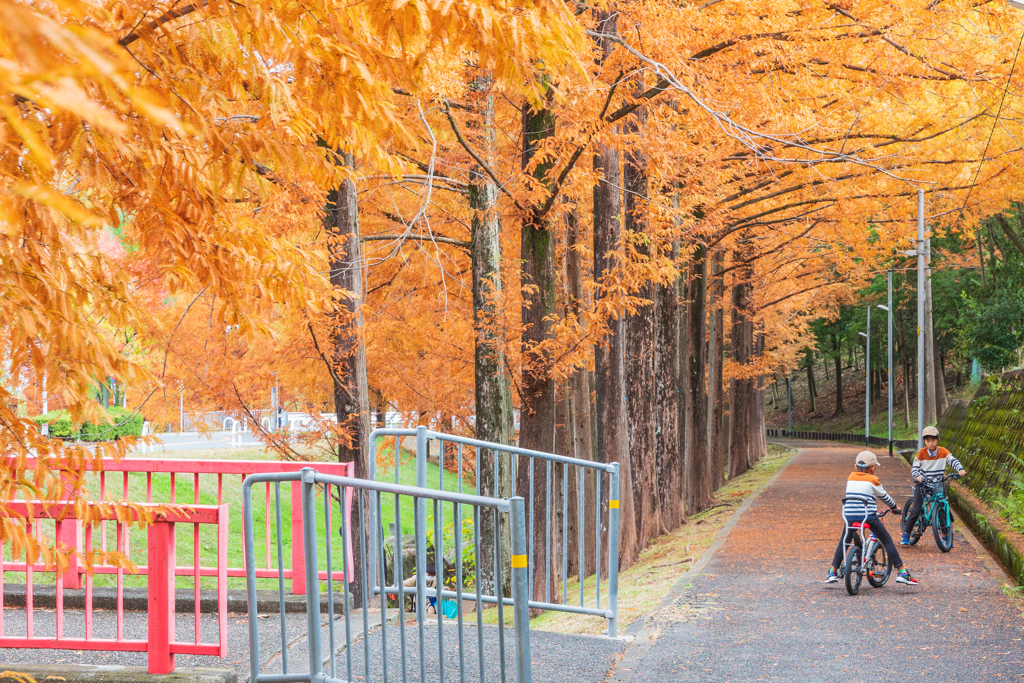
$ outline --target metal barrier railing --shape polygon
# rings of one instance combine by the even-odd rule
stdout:
[[[93,574],[86,574],[83,609],[72,617],[74,636],[65,634],[65,576],[53,566],[38,562],[4,562],[0,577],[0,647],[112,651],[140,651],[148,653],[148,673],[163,674],[174,671],[174,654],[227,656],[227,506],[135,506],[85,504],[83,511],[72,505],[43,504],[39,501],[12,501],[5,504],[2,515],[25,518],[28,532],[39,538],[44,520],[53,520],[58,540],[65,529],[73,529],[80,524],[79,512],[90,519],[114,522],[116,530],[116,550],[127,554],[127,529],[130,524],[153,520],[147,527],[148,565],[129,571],[121,566],[116,568],[116,607],[115,611],[94,609]],[[216,567],[201,567],[197,543],[193,566],[188,568],[177,567],[175,559],[175,524],[194,525],[197,539],[200,524],[213,526],[218,540]],[[142,640],[134,630],[126,638],[124,612],[125,576],[147,573],[146,589],[148,609],[146,638]],[[192,643],[177,641],[175,619],[176,607],[175,574],[192,576],[196,594]],[[201,637],[199,582],[200,573],[217,576],[217,642],[204,642]],[[4,575],[11,572],[25,573],[25,636],[13,635],[3,616],[14,617],[14,610],[4,603]],[[55,574],[55,619],[51,621],[48,610],[37,610],[34,601],[39,573]],[[95,550],[92,525],[85,525],[84,552],[90,555]],[[38,623],[36,611],[42,611],[47,618],[43,624]]]
[[[310,463],[287,461],[270,461],[131,458],[87,460],[85,466],[94,479],[90,493],[94,500],[104,501],[111,497],[150,504],[224,504],[226,492],[229,498],[237,496],[238,487],[247,475],[256,473],[297,472]],[[275,559],[284,562],[284,577],[290,580],[292,594],[305,594],[305,563],[302,544],[288,543],[281,558],[274,558],[271,547],[271,492],[269,484],[263,493],[264,526],[261,542],[264,551],[256,571],[259,578],[276,579],[280,569],[274,566]],[[103,552],[116,545],[129,556],[132,538],[127,526],[118,530],[116,539],[108,538],[106,521],[97,530],[96,547]],[[82,525],[76,520],[70,520],[56,531],[56,541],[82,552]],[[288,515],[292,538],[299,539],[301,532],[300,487],[296,482],[291,488]],[[66,588],[80,588],[86,570],[77,556],[72,556],[63,579]],[[351,477],[354,463],[325,463],[316,463],[325,473]],[[227,577],[239,579],[246,576],[246,566],[227,566]],[[93,570],[96,575],[117,573],[117,567],[94,563]],[[188,564],[176,567],[177,575],[192,575],[192,567]],[[240,513],[236,508],[227,522],[238,529]],[[200,566],[200,576],[216,576],[216,568]],[[2,569],[10,571],[15,567],[9,562],[1,562]],[[145,563],[137,562],[139,573],[146,574]],[[35,461],[29,457],[25,469],[34,469]],[[346,548],[350,559],[352,550]]]
[[[483,683],[487,667],[497,656],[499,681],[507,681],[504,603],[513,604],[516,683],[531,683],[525,508],[523,498],[501,499],[322,474],[309,467],[298,473],[258,474],[247,477],[243,485],[243,504],[249,616],[251,683],[332,683],[357,680],[352,674],[362,668],[361,681],[409,679],[446,681],[446,667],[457,659],[458,680],[474,679],[474,668]],[[255,553],[252,492],[254,484],[274,484],[278,514],[277,551],[281,554],[280,487],[283,482],[299,482],[301,488],[302,540],[307,561],[306,610],[308,633],[308,670],[297,672],[288,658],[289,645],[284,610],[284,578],[279,578],[281,657],[281,673],[262,671],[256,609]],[[344,641],[340,644],[335,625],[333,582],[328,580],[327,657],[324,651],[320,606],[320,583],[317,579],[319,533],[316,505],[317,487],[322,487],[327,575],[332,575],[331,544],[331,509],[335,500],[343,500],[357,511],[357,567],[352,567],[343,554],[344,574],[358,581],[358,594],[368,599],[369,576],[380,585],[387,585],[383,527],[370,519],[381,520],[385,502],[401,517],[403,501],[412,506],[415,529],[415,576],[403,578],[401,531],[394,540],[393,586],[380,593],[379,625],[371,622],[370,611],[365,603],[358,618],[351,613],[349,581],[342,582],[343,599]],[[465,589],[467,561],[475,570],[480,562],[479,523],[482,516],[491,515],[498,528],[509,524],[511,535],[512,598],[497,601],[497,625],[484,627],[481,610],[487,596]],[[445,560],[445,532],[446,506],[457,523],[467,511],[474,524],[473,550],[469,557],[459,522],[452,527],[452,561]],[[415,634],[408,633],[404,608],[406,595],[415,599]],[[466,637],[465,610],[475,606],[475,639]],[[339,529],[343,544],[354,538],[349,516]],[[397,624],[389,623],[389,596],[396,597]],[[428,562],[432,556],[435,567],[435,587],[427,586]],[[495,546],[497,572],[503,567],[500,544]],[[428,550],[428,524],[433,523],[433,553]],[[447,604],[455,601],[455,615],[446,619]],[[454,590],[447,587],[448,567],[452,567]],[[475,644],[476,666],[467,663]],[[408,648],[408,640],[414,637],[418,647]],[[435,616],[429,620],[427,612],[432,606]],[[436,631],[427,621],[436,621]]]
[[[544,582],[545,600],[529,600],[530,608],[594,615],[608,620],[608,637],[617,637],[618,596],[619,490],[619,464],[606,464],[433,431],[421,426],[414,429],[377,429],[371,433],[369,441],[369,479],[377,480],[377,441],[383,438],[394,438],[394,481],[397,485],[401,478],[401,439],[415,436],[415,482],[418,487],[445,489],[445,453],[447,444],[455,445],[456,475],[458,492],[463,491],[464,447],[475,449],[474,476],[479,480],[482,465],[491,469],[495,489],[481,493],[503,495],[505,491],[512,496],[523,495],[528,513],[528,568],[532,574],[535,565],[534,548],[538,532],[543,533],[545,541]],[[575,480],[576,557],[578,589],[578,604],[571,604],[568,592],[569,520],[570,478]],[[552,587],[558,588],[559,576],[552,577],[552,540],[560,532],[561,560],[555,568],[561,572],[561,603],[552,600]],[[587,558],[586,535],[591,535],[594,597],[592,607],[586,604],[585,593]],[[533,498],[535,476],[545,476],[544,520],[536,520]],[[438,442],[440,460],[437,481],[428,481],[427,466],[433,440]],[[608,596],[603,607],[601,594],[602,556],[607,551]],[[561,487],[561,510],[554,510],[552,500],[553,482],[557,476]],[[528,467],[528,491],[517,491],[517,481],[521,467]],[[500,581],[493,581],[491,595],[484,596],[484,602],[496,604]],[[588,518],[587,490],[592,485],[594,513]],[[510,461],[510,467],[498,467],[503,453]],[[607,517],[603,513],[602,491],[607,495]],[[542,462],[543,474],[537,474],[537,461]],[[380,593],[380,585],[373,585],[373,592]],[[561,517],[561,526],[554,518],[558,512]],[[507,481],[499,481],[504,471]],[[396,529],[401,522],[396,518]]]
[[[895,439],[890,442],[887,437],[870,436],[866,437],[862,434],[788,430],[784,429],[768,428],[765,435],[774,438],[791,438],[809,440],[822,440],[864,444],[870,446],[894,447],[898,449],[917,448],[917,439]]]

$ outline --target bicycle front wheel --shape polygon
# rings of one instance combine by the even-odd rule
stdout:
[[[847,552],[844,565],[845,585],[847,590],[850,595],[856,595],[859,591],[862,580],[861,567],[861,550],[859,546],[855,545],[851,545]]]
[[[891,574],[893,567],[884,547],[879,543],[875,542],[869,546],[869,551],[867,555],[868,573],[868,581],[873,587],[878,588],[884,586]]]
[[[949,552],[953,546],[953,538],[952,519],[947,502],[937,506],[934,511],[933,531],[936,543],[941,552]]]

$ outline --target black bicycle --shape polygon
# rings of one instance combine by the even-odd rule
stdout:
[[[844,514],[846,547],[845,561],[838,571],[844,580],[847,591],[850,595],[856,595],[865,576],[872,587],[879,588],[885,585],[893,570],[892,560],[888,556],[884,547],[870,529],[867,519],[866,509],[864,520],[859,522],[848,522]],[[843,498],[842,503],[851,502],[864,503],[862,498]],[[884,517],[890,510],[884,510],[877,514],[878,518]]]
[[[920,483],[925,489],[922,508],[910,534],[910,545],[915,545],[928,527],[932,527],[936,543],[941,552],[949,552],[953,546],[953,519],[950,508],[946,482],[960,478],[958,474],[954,473],[938,479],[931,480],[927,479]],[[903,512],[902,522],[905,524],[912,508],[913,497],[907,499]]]

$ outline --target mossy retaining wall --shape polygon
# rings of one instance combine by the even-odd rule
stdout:
[[[984,382],[970,402],[956,401],[944,413],[939,424],[941,442],[965,467],[970,475],[961,483],[986,503],[1008,492],[1012,481],[1024,481],[1024,370],[1003,374],[999,379]]]
[[[983,383],[970,402],[956,400],[944,413],[939,423],[941,442],[965,467],[969,475],[959,483],[987,504],[1009,492],[1013,481],[1024,481],[1024,371],[1015,371]],[[953,487],[951,491],[951,499],[961,518],[999,558],[1006,568],[1020,583],[1024,584],[1024,548],[1017,547]]]

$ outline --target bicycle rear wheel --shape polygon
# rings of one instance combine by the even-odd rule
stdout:
[[[878,588],[884,586],[891,574],[893,567],[884,547],[878,542],[869,545],[869,552],[867,556],[868,572],[868,581],[873,587]]]
[[[944,502],[942,505],[937,505],[934,512],[933,531],[936,543],[941,552],[948,552],[952,549],[953,543],[953,532],[951,520],[951,516],[949,512],[948,502]]]
[[[859,591],[862,580],[861,567],[861,548],[857,545],[851,545],[847,552],[844,565],[845,585],[847,590],[850,595],[856,595]]]

